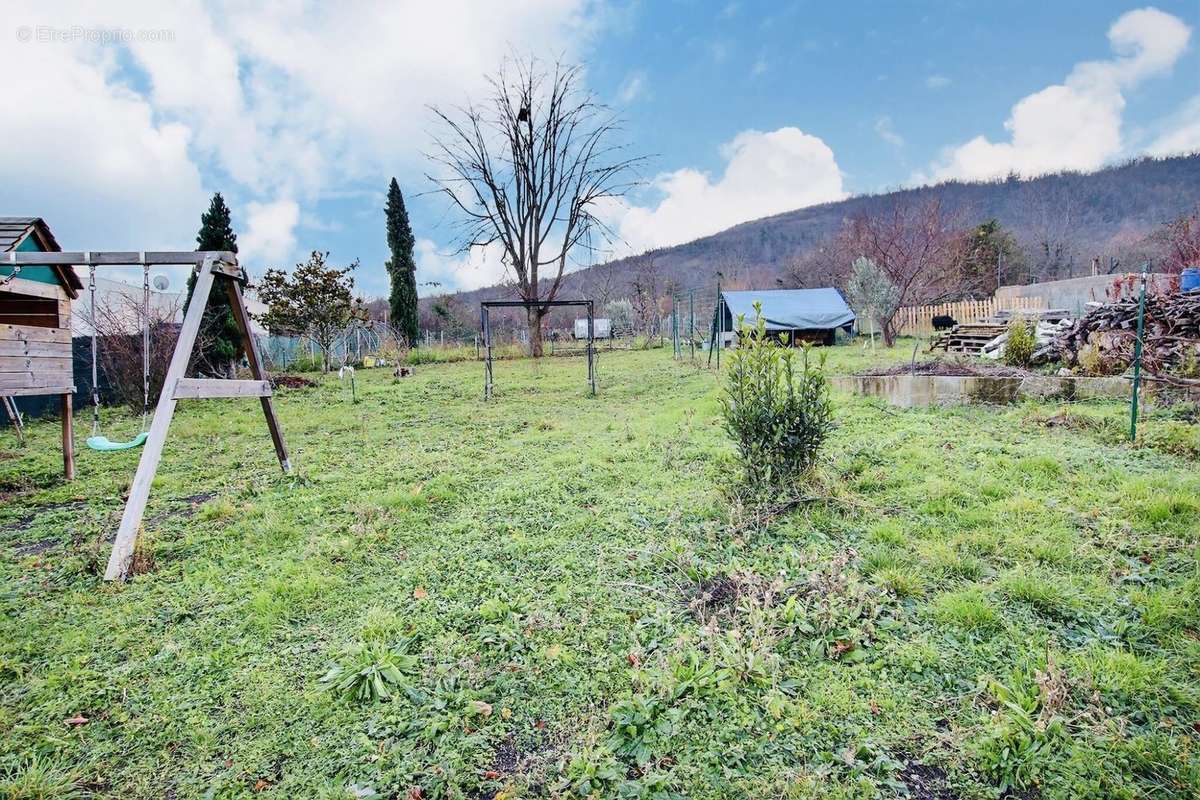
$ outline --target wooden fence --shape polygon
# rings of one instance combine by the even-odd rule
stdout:
[[[994,315],[998,310],[1040,310],[1046,307],[1044,298],[1039,297],[1020,297],[998,302],[995,298],[973,301],[963,301],[923,306],[900,307],[894,319],[898,335],[929,335],[934,332],[932,320],[934,316],[947,315],[953,318],[958,323],[971,322]]]

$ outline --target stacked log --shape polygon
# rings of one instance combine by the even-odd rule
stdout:
[[[1200,291],[1183,294],[1155,294],[1146,297],[1143,344],[1143,366],[1151,372],[1164,373],[1195,361],[1200,355]],[[1138,300],[1134,298],[1105,304],[1090,304],[1090,310],[1057,338],[1055,344],[1063,361],[1070,366],[1078,366],[1080,351],[1089,346],[1096,349],[1100,361],[1109,367],[1109,371],[1120,371],[1132,364],[1137,328]]]

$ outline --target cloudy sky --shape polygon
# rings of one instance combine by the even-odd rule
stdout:
[[[360,258],[359,285],[370,294],[386,292],[383,204],[387,181],[395,175],[405,192],[417,239],[418,281],[450,289],[491,284],[503,268],[485,253],[454,254],[445,204],[425,194],[431,104],[449,105],[484,96],[484,77],[509,51],[542,54],[584,64],[588,88],[622,112],[633,148],[652,156],[644,187],[613,213],[622,253],[682,242],[746,220],[856,193],[937,180],[1096,167],[1139,154],[1200,150],[1200,4],[1193,0],[1145,6],[1099,0],[906,3],[660,0],[404,0],[388,2],[69,2],[6,0],[0,16],[0,65],[9,111],[0,132],[0,215],[43,215],[66,249],[190,249],[210,193],[221,190],[233,208],[243,260],[253,271],[292,264],[313,249],[330,250],[335,264]]]

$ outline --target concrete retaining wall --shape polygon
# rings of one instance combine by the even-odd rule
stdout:
[[[1095,398],[1129,398],[1130,384],[1125,378],[1059,377],[1055,376],[1007,377],[918,375],[888,375],[884,376],[837,376],[832,378],[833,387],[865,396],[881,396],[893,405],[906,408],[980,403],[1005,404],[1028,398],[1051,400],[1077,400]]]
[[[997,291],[995,297],[998,306],[1002,308],[1013,306],[1017,298],[1038,298],[1045,302],[1045,307],[1052,309],[1066,309],[1076,316],[1082,315],[1088,302],[1107,302],[1107,290],[1121,275],[1109,275],[1089,276],[1025,285],[1002,286]],[[1167,276],[1156,274],[1151,276],[1152,280],[1166,280]]]

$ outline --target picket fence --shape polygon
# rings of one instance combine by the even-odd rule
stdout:
[[[1046,307],[1044,299],[1039,297],[1019,297],[999,302],[994,298],[983,300],[962,301],[922,306],[900,307],[894,319],[898,335],[908,335],[925,336],[934,333],[933,316],[948,315],[958,323],[971,322],[992,316],[999,310],[1040,310]]]

